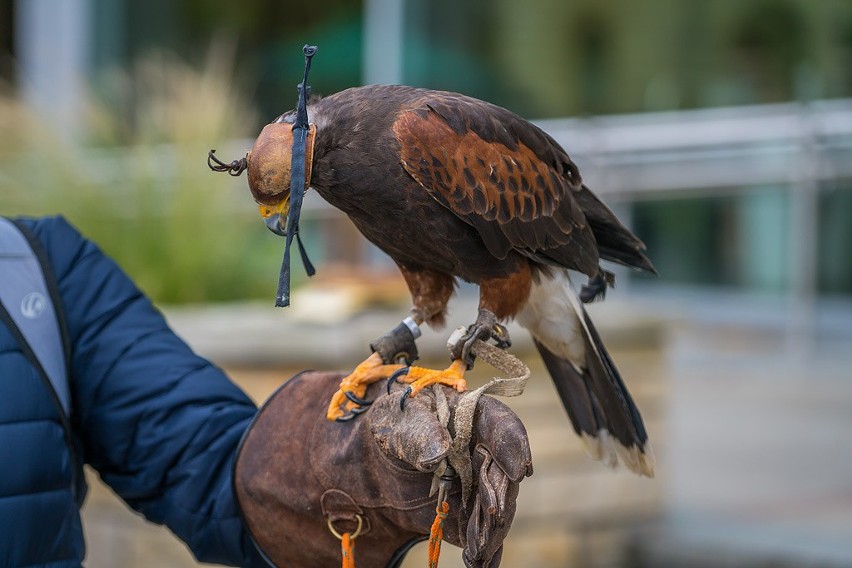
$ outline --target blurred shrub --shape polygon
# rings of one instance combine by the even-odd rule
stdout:
[[[130,72],[112,74],[107,82],[116,94],[110,104],[91,99],[86,106],[86,141],[74,140],[55,125],[44,121],[9,92],[0,96],[0,215],[64,215],[115,259],[155,301],[170,303],[228,300],[250,297],[273,298],[282,243],[271,237],[259,220],[244,179],[210,172],[205,162],[208,149],[217,147],[222,158],[230,160],[245,153],[247,143],[222,148],[222,141],[255,135],[256,117],[232,74],[233,57],[220,48],[212,49],[200,70],[166,54],[151,55],[138,63]]]

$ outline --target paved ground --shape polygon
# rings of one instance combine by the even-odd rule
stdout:
[[[655,481],[639,480],[623,472],[611,472],[585,459],[572,436],[565,437],[568,424],[549,383],[537,369],[527,394],[511,402],[530,430],[537,473],[524,482],[517,521],[508,543],[504,566],[799,566],[852,567],[852,364],[852,353],[842,350],[793,354],[771,333],[714,326],[656,325],[637,310],[615,304],[595,314],[645,415],[657,454],[659,475]],[[362,357],[364,338],[372,338],[399,319],[395,311],[355,317],[344,327],[303,321],[296,326],[278,313],[265,317],[266,307],[240,309],[172,313],[170,317],[178,329],[201,352],[216,356],[255,397],[262,400],[289,371],[308,366],[305,360],[285,361],[282,352],[299,352],[311,367],[341,368]],[[96,487],[85,509],[89,532],[89,567],[150,566],[181,567],[194,565],[183,548],[162,529],[148,525],[126,511],[104,490]],[[458,552],[447,546],[441,565],[446,568],[459,567]],[[426,354],[441,354],[441,335],[423,341]],[[423,547],[406,562],[407,567],[426,565]],[[236,338],[247,339],[235,353],[226,353]],[[315,351],[319,336],[334,348]]]

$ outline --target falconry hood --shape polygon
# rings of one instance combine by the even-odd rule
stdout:
[[[287,238],[280,274],[275,306],[286,307],[290,302],[290,247],[295,237],[306,273],[311,277],[315,272],[299,236],[299,220],[303,197],[310,183],[316,127],[309,124],[306,104],[309,88],[307,81],[312,58],[318,50],[317,46],[304,45],[305,66],[303,80],[298,86],[298,98],[295,122],[274,122],[265,126],[256,140],[252,150],[243,158],[227,164],[215,157],[213,149],[208,155],[208,166],[215,171],[225,171],[236,177],[247,169],[250,191],[258,204],[260,213],[269,229],[276,234]]]
[[[311,163],[314,136],[311,136],[311,157],[307,153],[309,126],[307,110],[308,75],[310,70],[311,60],[317,50],[316,46],[305,45],[303,49],[305,60],[304,80],[299,84],[296,120],[291,129],[292,149],[288,168],[282,166],[280,172],[280,181],[286,184],[287,170],[289,169],[290,184],[289,195],[284,198],[284,204],[289,197],[289,207],[283,207],[277,216],[273,214],[272,230],[280,229],[279,219],[286,210],[287,219],[285,236],[286,240],[275,305],[279,307],[287,307],[290,302],[290,246],[295,235],[306,273],[311,276],[315,273],[299,236],[299,219],[303,197],[309,180],[306,171]],[[252,193],[257,198],[259,191],[275,189],[264,184],[263,174],[267,172],[270,158],[274,158],[274,153],[267,157],[265,147],[277,145],[273,132],[268,132],[268,137],[264,135],[272,125],[268,125],[261,133],[254,147],[259,153],[256,170],[257,174],[253,175],[253,165],[249,164],[249,182]],[[286,149],[286,137],[279,132],[283,142],[282,149]],[[252,184],[253,177],[258,186]],[[251,162],[254,162],[254,148]],[[285,130],[287,125],[282,124]]]

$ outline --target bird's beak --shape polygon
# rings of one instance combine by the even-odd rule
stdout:
[[[259,211],[268,229],[277,235],[284,237],[287,235],[286,230],[287,216],[289,212],[290,204],[290,193],[288,192],[285,198],[276,205],[259,205]]]

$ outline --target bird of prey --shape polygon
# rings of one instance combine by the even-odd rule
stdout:
[[[305,184],[346,214],[365,237],[395,260],[412,294],[411,320],[441,328],[458,278],[479,285],[479,311],[466,336],[452,350],[455,361],[444,371],[412,366],[400,380],[410,383],[408,397],[434,382],[465,390],[464,372],[472,362],[471,348],[474,339],[507,341],[503,323],[514,318],[533,337],[575,430],[592,456],[614,465],[620,461],[639,474],[653,476],[653,459],[642,419],[615,366],[569,280],[569,269],[585,274],[590,280],[581,293],[586,301],[603,295],[613,276],[600,265],[602,259],[654,273],[643,245],[584,184],[577,167],[556,141],[539,128],[506,109],[464,95],[404,86],[365,86],[309,101]],[[290,159],[296,110],[282,115],[264,128],[246,159],[250,188],[263,216],[274,225],[287,214],[290,203]],[[366,386],[401,368],[374,354],[345,379],[330,405],[328,417],[334,420],[363,402]]]

